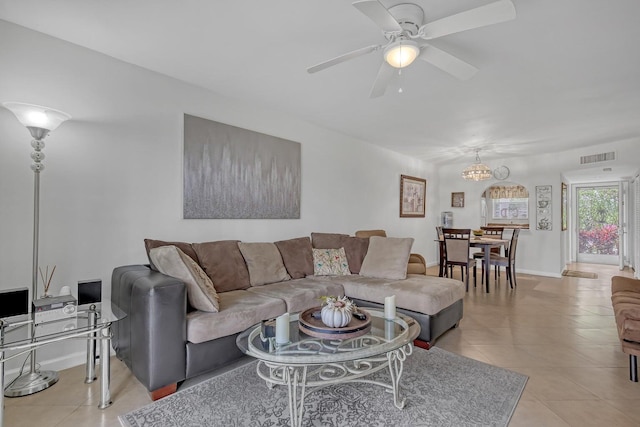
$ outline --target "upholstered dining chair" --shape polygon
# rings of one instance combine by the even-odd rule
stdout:
[[[443,227],[441,226],[436,226],[439,250],[439,277],[443,277],[446,276],[446,248],[444,240]]]
[[[502,256],[491,253],[490,256],[490,265],[496,266],[494,268],[504,267],[506,268],[507,280],[509,280],[510,288],[512,289],[517,286],[516,278],[515,263],[516,251],[520,229],[516,228],[513,232],[509,246],[509,248],[506,252],[506,256]]]
[[[449,270],[446,277],[453,277],[453,266],[460,266],[462,278],[465,282],[467,292],[469,287],[469,267],[472,266],[474,273],[474,287],[476,276],[475,259],[469,257],[471,229],[462,229],[442,228],[445,245],[446,257],[445,270]]]
[[[498,239],[503,239],[504,227],[490,226],[481,226],[480,229],[483,230],[483,237],[487,238]],[[501,247],[490,247],[490,252],[499,256],[501,255]],[[484,259],[484,251],[480,251],[473,254],[474,259],[479,260]],[[495,276],[496,280],[500,274],[500,270],[497,266],[494,271]],[[483,276],[482,276],[484,281],[484,274]]]

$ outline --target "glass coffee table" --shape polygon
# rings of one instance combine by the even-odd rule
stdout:
[[[289,335],[290,341],[285,344],[276,344],[275,338],[263,336],[261,324],[255,325],[239,335],[236,341],[239,348],[246,354],[258,359],[257,375],[264,380],[269,388],[279,385],[286,386],[288,390],[291,425],[296,427],[302,425],[304,400],[307,395],[320,388],[333,384],[348,382],[364,382],[381,386],[393,393],[393,404],[401,410],[404,406],[406,400],[400,397],[399,385],[405,359],[413,353],[413,342],[420,333],[420,326],[413,318],[399,314],[394,320],[384,320],[384,314],[381,310],[365,309],[371,315],[371,329],[364,334],[355,338],[341,339],[316,338],[300,331],[298,325],[299,314],[290,316]],[[389,369],[389,382],[374,381],[364,377],[384,369]]]

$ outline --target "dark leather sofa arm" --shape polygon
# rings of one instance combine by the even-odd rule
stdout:
[[[112,326],[112,345],[118,358],[123,360],[138,380],[151,392],[184,380],[186,375],[186,322],[187,306],[186,287],[180,280],[164,275],[143,265],[132,265],[115,268],[112,275],[111,292],[111,301],[128,315]]]

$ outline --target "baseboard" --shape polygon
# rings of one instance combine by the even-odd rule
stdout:
[[[36,359],[40,370],[48,370],[59,371],[86,364],[86,351],[80,351],[60,357],[44,360]],[[10,377],[15,376],[20,372],[20,367],[6,370],[6,375]],[[23,373],[29,371],[29,362],[27,362],[23,370]],[[115,352],[111,349],[110,354],[111,356],[115,355]],[[98,366],[100,364],[100,360],[98,357],[97,364]],[[27,358],[26,354],[22,357]]]
[[[557,278],[562,278],[562,277],[561,273],[544,272],[542,271],[528,270],[520,269],[516,267],[516,274],[521,274],[519,273],[526,274],[548,277]]]

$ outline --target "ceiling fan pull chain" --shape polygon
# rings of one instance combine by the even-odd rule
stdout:
[[[401,68],[399,69],[398,70],[399,79],[398,77],[399,85],[398,93],[402,94],[403,93],[402,84],[402,68]]]

